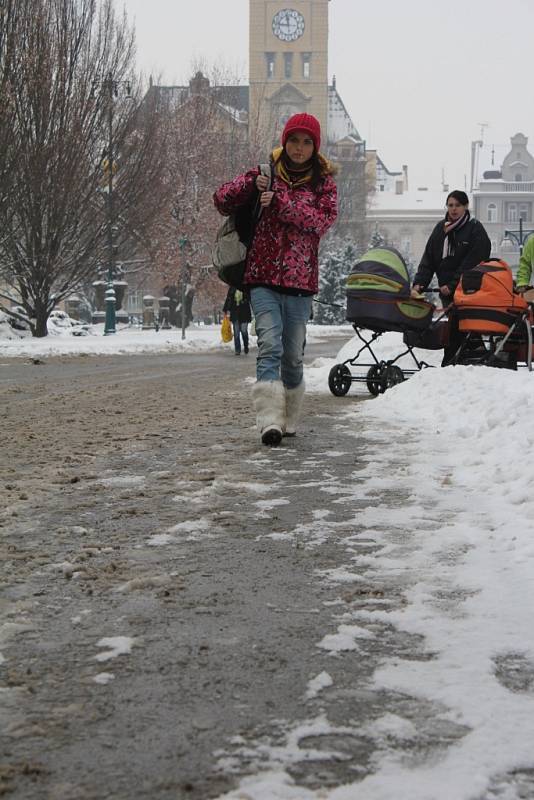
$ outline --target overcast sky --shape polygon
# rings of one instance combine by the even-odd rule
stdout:
[[[530,138],[529,148],[534,154],[534,102],[532,98],[534,71],[532,36],[534,29],[534,0],[467,0],[447,3],[443,0],[330,0],[329,77],[336,76],[338,90],[360,134],[369,147],[377,148],[388,169],[395,170],[408,163],[411,188],[423,185],[435,189],[440,187],[442,169],[451,188],[463,188],[469,179],[471,141],[481,138],[481,123],[488,123],[484,131],[485,143],[503,145],[519,130]],[[162,76],[165,83],[186,83],[194,63],[199,60],[224,62],[234,74],[240,72],[244,84],[248,79],[248,0],[122,0],[129,15],[136,21],[138,66],[143,72]]]

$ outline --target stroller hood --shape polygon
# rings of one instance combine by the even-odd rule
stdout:
[[[521,295],[514,292],[512,271],[507,263],[501,260],[492,260],[480,264],[463,273],[461,280],[454,294],[454,304],[457,311],[460,331],[468,332],[506,333],[516,317],[527,309],[528,305]]]
[[[347,289],[365,293],[366,296],[380,298],[384,296],[397,298],[410,296],[410,282],[407,267],[401,255],[396,249],[389,247],[382,247],[369,250],[358,260],[351,270],[347,280]]]
[[[348,277],[346,286],[347,298],[347,319],[356,326],[378,331],[393,331],[420,330],[426,328],[430,323],[434,306],[426,301],[410,299],[410,280],[405,261],[396,249],[389,247],[371,249],[361,257],[353,267]]]

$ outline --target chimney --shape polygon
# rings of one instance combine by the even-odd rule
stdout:
[[[190,94],[194,95],[197,94],[205,94],[209,93],[210,83],[209,79],[205,77],[201,71],[197,71],[194,77],[189,81],[190,89]]]
[[[404,182],[404,191],[408,191],[409,186],[408,181],[408,165],[402,165],[403,178]]]

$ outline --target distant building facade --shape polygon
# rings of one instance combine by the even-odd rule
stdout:
[[[186,86],[151,86],[150,91],[157,93],[161,108],[175,114],[197,94],[208,96],[219,106],[218,116],[222,141],[229,150],[246,140],[251,153],[255,153],[258,163],[265,159],[272,146],[279,143],[281,131],[288,118],[295,113],[306,112],[314,115],[321,121],[322,135],[321,149],[339,168],[338,179],[339,214],[335,230],[339,235],[357,239],[364,247],[370,234],[366,214],[369,191],[407,190],[407,168],[398,173],[389,173],[376,152],[367,153],[366,144],[360,135],[338,92],[335,77],[328,83],[328,17],[330,0],[249,0],[250,24],[249,51],[250,58],[249,85],[212,85],[204,75],[197,73]],[[134,276],[126,276],[130,287],[126,306],[131,311],[138,311],[144,291],[157,295],[158,291],[148,275],[143,286],[133,285]]]
[[[519,259],[519,233],[521,228],[525,237],[534,227],[534,158],[527,149],[528,139],[520,132],[511,137],[509,151],[504,157],[500,166],[493,163],[487,164],[481,159],[481,176],[477,179],[473,194],[473,207],[475,215],[485,227],[492,242],[492,256],[505,259],[515,269]],[[511,231],[513,235],[507,238],[506,231]]]
[[[165,108],[175,112],[194,92],[207,91],[220,103],[222,116],[227,115],[227,126],[238,138],[244,130],[252,149],[260,158],[280,141],[280,134],[287,119],[295,113],[305,112],[315,115],[321,122],[323,152],[339,166],[338,184],[340,199],[338,231],[344,235],[356,235],[365,223],[365,198],[368,188],[366,168],[366,147],[337,90],[335,78],[328,84],[328,15],[330,0],[249,0],[250,25],[249,48],[249,86],[210,86],[203,74],[197,74],[188,86],[153,86],[150,91],[157,91]]]
[[[371,231],[377,231],[384,239],[386,243],[397,248],[407,260],[413,264],[418,264],[425,248],[428,237],[439,220],[444,218],[447,193],[447,187],[443,187],[441,191],[432,191],[425,189],[418,189],[414,191],[398,192],[378,191],[371,197],[367,212],[367,218]]]

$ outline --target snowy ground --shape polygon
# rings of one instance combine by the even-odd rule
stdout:
[[[137,327],[118,327],[116,335],[103,336],[103,325],[90,326],[87,335],[73,335],[72,329],[63,327],[49,326],[49,336],[40,339],[32,338],[30,333],[14,330],[0,319],[0,357],[34,357],[88,355],[105,355],[128,354],[152,352],[156,353],[195,352],[210,350],[231,350],[234,342],[222,343],[219,325],[203,326],[192,325],[186,329],[186,338],[182,339],[181,330],[174,328],[170,330],[143,330]],[[311,324],[308,328],[308,339],[311,341],[346,332],[350,334],[351,326],[320,326]],[[251,336],[251,348],[255,347],[255,338]]]
[[[245,483],[241,473],[231,490],[258,495],[253,511],[260,520],[277,515],[276,531],[270,529],[261,535],[319,558],[321,550],[337,544],[344,554],[339,565],[314,570],[317,585],[340,587],[338,600],[330,603],[330,625],[316,635],[317,666],[302,689],[310,709],[307,720],[294,720],[277,708],[278,739],[269,739],[264,732],[233,738],[231,754],[224,739],[218,757],[220,771],[243,775],[242,763],[249,766],[237,789],[219,797],[229,800],[506,800],[534,797],[534,627],[531,616],[534,605],[534,429],[530,417],[534,410],[534,376],[527,372],[468,367],[426,369],[378,398],[348,406],[344,400],[328,419],[347,446],[325,447],[304,459],[300,438],[287,447],[257,453],[243,468],[259,471]],[[57,337],[34,347],[56,346],[53,353],[86,352],[138,352],[146,346],[166,350],[162,333],[124,331],[113,337]],[[350,757],[340,744],[366,742],[373,755],[365,770],[348,768],[342,785],[305,786],[294,778],[296,764],[320,759],[339,766]],[[319,359],[305,370],[316,416],[306,419],[304,442],[313,438],[311,428],[321,429],[320,394],[328,395],[327,378],[331,366],[353,356],[360,345],[353,338],[334,359]],[[214,495],[187,496],[187,485],[174,500],[189,504],[188,537],[198,547],[212,535],[210,512],[197,503],[204,498],[211,509]],[[366,720],[348,712],[342,724],[331,712],[336,702],[349,703],[365,690],[371,708],[378,708],[374,698],[391,698],[391,704]],[[288,496],[306,490],[306,470],[321,472],[305,519],[294,520]],[[120,636],[99,636],[97,661],[128,655],[132,643],[127,630]],[[355,657],[376,664],[366,686],[339,684],[341,673],[351,682],[345,660]],[[155,554],[180,546],[183,520],[152,537],[145,545]],[[188,330],[188,348],[221,349],[216,328]],[[44,356],[52,351],[23,349],[35,343],[2,341],[1,355]],[[420,641],[420,653],[379,650],[387,637]],[[391,334],[381,340],[379,358],[399,352],[400,337]],[[343,594],[378,588],[368,603],[347,605]],[[124,492],[133,476],[109,476],[106,492]],[[117,683],[110,669],[101,668],[93,681],[109,690]],[[377,590],[385,584],[402,587],[402,596],[392,599]],[[347,458],[365,437],[366,447],[355,468]],[[169,351],[180,350],[180,331],[167,334]],[[441,749],[424,750],[429,734],[443,740]],[[329,336],[329,329],[310,326],[310,338]],[[421,720],[412,710],[418,706],[431,708],[430,718]],[[440,359],[441,353],[424,352],[430,364]],[[0,662],[9,665],[9,647],[3,647]],[[261,468],[262,463],[270,465],[272,482]],[[331,747],[313,748],[318,741],[331,742]],[[347,397],[365,390],[353,385]],[[245,504],[242,514],[251,514],[251,505]]]
[[[365,581],[404,577],[411,586],[402,609],[381,608],[345,616],[336,632],[317,643],[337,656],[343,651],[359,649],[371,635],[373,624],[388,623],[399,630],[424,637],[428,661],[388,659],[374,674],[371,688],[406,694],[446,709],[445,717],[466,729],[466,734],[450,747],[443,758],[407,765],[405,756],[387,744],[404,739],[407,750],[418,735],[410,720],[388,713],[365,731],[352,727],[353,735],[365,733],[382,742],[383,753],[373,774],[356,783],[330,790],[308,791],[294,784],[281,769],[243,780],[241,789],[224,796],[230,800],[320,800],[353,800],[355,796],[370,800],[471,800],[534,797],[534,627],[531,616],[534,605],[534,433],[534,376],[530,373],[470,367],[425,370],[371,402],[360,404],[349,414],[356,438],[359,430],[374,428],[375,447],[368,453],[365,469],[354,474],[366,480],[363,494],[370,503],[353,517],[353,525],[366,527],[352,539],[345,568],[336,574],[340,584],[362,581],[360,544],[376,543],[379,551],[366,559]],[[336,733],[326,718],[290,732],[285,753],[271,751],[272,764],[289,759],[312,729]],[[406,492],[406,503],[393,514],[379,499],[393,492]],[[322,673],[309,686],[310,693],[335,691],[329,673]],[[413,534],[409,546],[399,547],[396,534],[400,526]],[[362,489],[339,500],[349,508],[362,500]],[[354,353],[355,342],[348,344],[338,356],[338,362]],[[310,372],[325,377],[332,361]]]

